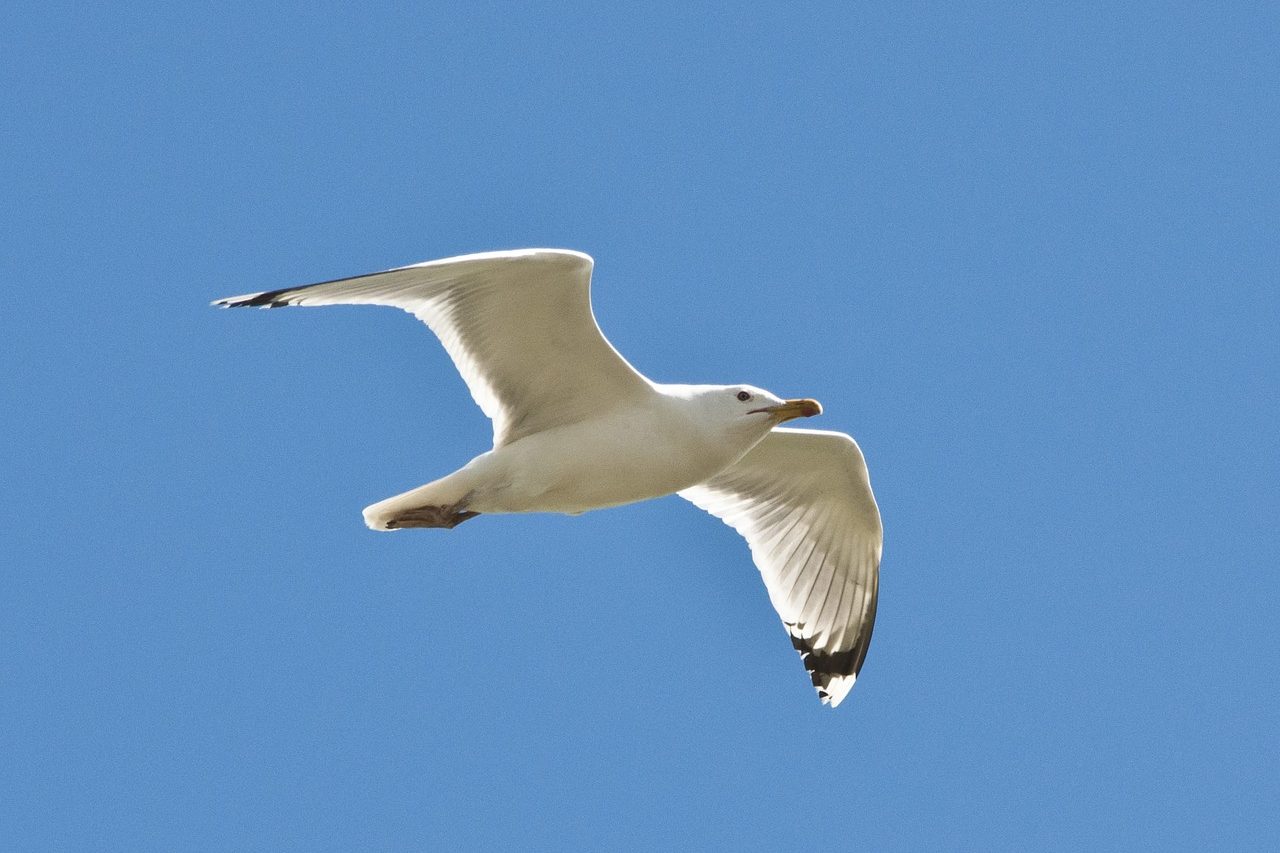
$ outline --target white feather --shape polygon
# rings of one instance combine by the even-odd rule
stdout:
[[[869,644],[876,610],[882,527],[863,457],[854,440],[842,433],[776,428],[736,463],[706,482],[682,491],[678,494],[729,524],[747,540],[772,602],[802,656],[822,700],[836,707],[852,688]]]

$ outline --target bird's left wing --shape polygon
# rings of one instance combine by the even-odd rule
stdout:
[[[843,433],[777,428],[736,463],[707,482],[679,492],[680,496],[726,522],[746,539],[769,594],[823,702],[837,706],[852,688],[868,649],[876,611],[882,527],[863,456],[854,440]]]

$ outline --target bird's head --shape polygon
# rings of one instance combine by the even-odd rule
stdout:
[[[821,413],[822,407],[817,401],[809,398],[784,399],[766,390],[751,385],[727,385],[723,386],[697,386],[692,396],[701,410],[706,413],[707,418],[723,424],[736,432],[740,431],[755,432],[762,435],[781,423],[797,418],[816,416]]]

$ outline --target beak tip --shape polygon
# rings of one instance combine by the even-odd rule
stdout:
[[[819,402],[810,398],[787,399],[781,404],[752,410],[748,413],[766,413],[778,418],[780,422],[802,417],[806,418],[821,414],[823,410]]]

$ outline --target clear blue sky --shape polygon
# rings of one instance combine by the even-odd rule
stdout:
[[[1280,77],[1275,55],[1280,16],[1273,4],[794,4],[619,7],[615,4],[120,4],[29,4],[3,12],[2,86],[0,453],[0,847],[17,850],[828,849],[1275,849],[1280,791],[1277,377],[1280,372]],[[445,473],[487,447],[489,429],[440,347],[410,316],[382,308],[220,313],[209,299],[473,251],[545,244],[596,256],[595,308],[604,330],[637,367],[658,381],[747,382],[824,401],[819,427],[851,432],[865,448],[886,527],[879,621],[861,681],[838,711],[820,707],[735,533],[676,498],[578,517],[484,517],[454,530],[375,535],[362,526],[362,506]]]

